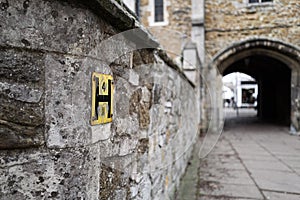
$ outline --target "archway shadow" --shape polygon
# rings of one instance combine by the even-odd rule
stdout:
[[[256,127],[256,130],[260,131],[258,130],[272,129],[274,128],[282,130],[284,132],[289,133],[289,126],[283,124],[279,124],[271,120],[264,120],[258,117],[257,115],[257,111],[253,108],[241,108],[237,110],[232,108],[224,108],[224,116],[225,120],[224,125],[224,132],[230,131],[234,131],[236,129],[240,130],[242,126],[244,130],[245,129]]]

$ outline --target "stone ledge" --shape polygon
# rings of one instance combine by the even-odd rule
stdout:
[[[160,44],[142,24],[138,21],[136,16],[125,6],[121,6],[119,2],[115,0],[88,0],[86,1],[76,0],[80,3],[85,5],[93,11],[99,16],[103,16],[105,19],[109,19],[109,22],[116,28],[121,31],[126,31],[132,29],[139,29],[135,35],[137,37],[128,37],[128,39],[137,44],[141,43],[145,43],[148,47],[159,48]],[[159,50],[158,53],[159,57],[165,61],[168,65],[182,75],[183,78],[187,81],[194,87],[196,86],[188,79],[184,73],[180,68],[167,54],[164,50]]]
[[[143,40],[143,42],[147,42],[148,43],[152,45],[150,46],[159,46],[159,44],[155,38],[147,31],[145,27],[143,27],[136,17],[127,7],[128,6],[121,6],[120,3],[114,0],[86,0],[88,1],[77,0],[77,2],[86,6],[90,9],[97,15],[102,17],[108,21],[117,29],[121,31],[124,31],[132,29],[137,28],[141,29],[143,33],[143,37],[140,37],[140,35],[135,39]]]
[[[161,50],[159,50],[158,53],[159,57],[165,61],[168,66],[172,68],[180,74],[184,80],[186,80],[191,86],[195,88],[195,84],[191,81],[188,78],[184,73],[173,60],[169,57],[165,51]]]

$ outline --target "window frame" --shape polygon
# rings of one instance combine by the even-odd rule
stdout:
[[[164,20],[165,13],[164,8],[164,2],[165,4],[164,0],[154,0],[154,22],[156,23],[163,22]],[[162,20],[156,21],[157,16],[158,18],[162,18]],[[160,15],[157,15],[157,11],[158,11],[162,12],[158,14]],[[158,1],[160,2],[157,2]]]
[[[249,6],[253,6],[268,5],[273,5],[274,4],[274,0],[273,0],[270,2],[262,2],[262,0],[258,0],[258,2],[252,2],[251,4],[250,0],[246,0],[247,5]]]
[[[167,5],[168,1],[166,0],[162,0],[163,2],[163,21],[155,21],[155,0],[151,0],[149,1],[151,8],[151,15],[149,17],[149,26],[167,26],[169,23],[168,18]]]

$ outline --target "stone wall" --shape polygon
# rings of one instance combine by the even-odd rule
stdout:
[[[40,1],[36,0],[28,1],[12,0],[0,2],[0,35],[0,88],[1,92],[0,101],[0,150],[0,199],[168,199],[173,193],[185,168],[196,137],[199,119],[195,88],[175,64],[168,58],[164,52],[155,50],[156,43],[131,15],[114,1]],[[113,75],[115,88],[113,122],[94,126],[90,126],[91,106],[91,80],[92,72],[96,72]],[[125,35],[116,35],[122,31],[140,26],[140,31]],[[150,49],[141,49],[143,41],[150,45]],[[112,36],[116,38],[105,43]]]
[[[280,40],[300,47],[300,11],[299,13],[300,3],[298,0],[274,0],[274,3],[267,3],[259,5],[254,5],[248,4],[246,0],[207,0],[205,3],[205,9],[206,47],[208,62],[212,60],[209,59],[225,48],[226,48],[234,43],[251,38],[261,37]]]

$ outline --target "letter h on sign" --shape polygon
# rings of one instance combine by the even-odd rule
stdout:
[[[95,125],[100,124],[107,123],[112,121],[113,105],[113,77],[110,75],[102,74],[94,72],[92,75],[92,106],[91,121],[91,125]]]

